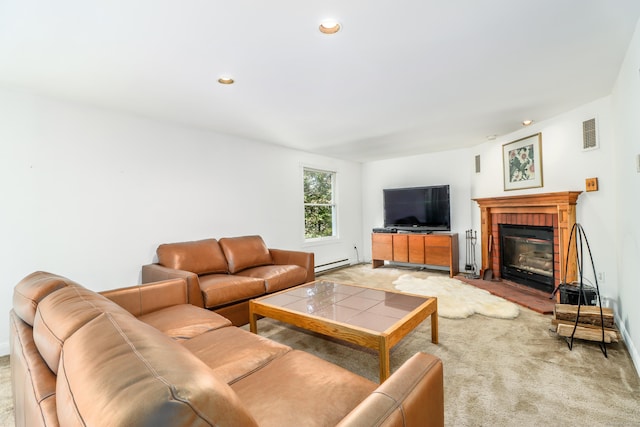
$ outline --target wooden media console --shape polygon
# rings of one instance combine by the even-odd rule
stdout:
[[[458,254],[458,233],[431,234],[409,233],[372,233],[372,267],[376,268],[384,265],[384,261],[389,261],[445,267],[449,269],[450,277],[454,277],[458,272],[459,267]]]

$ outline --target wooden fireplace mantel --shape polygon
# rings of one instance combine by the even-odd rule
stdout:
[[[492,214],[514,213],[529,214],[556,214],[558,221],[558,232],[560,263],[560,271],[564,272],[566,267],[568,283],[577,279],[577,273],[575,256],[569,256],[567,263],[567,252],[570,235],[573,226],[576,222],[576,206],[578,197],[583,191],[566,191],[559,192],[472,199],[478,203],[481,210],[481,230],[482,272],[489,267],[489,236],[494,234],[492,219]]]

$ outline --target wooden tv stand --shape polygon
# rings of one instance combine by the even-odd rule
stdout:
[[[450,277],[454,277],[458,272],[459,265],[458,256],[458,233],[429,234],[411,233],[372,233],[372,267],[376,268],[384,265],[384,261],[391,261],[436,266],[449,267]]]

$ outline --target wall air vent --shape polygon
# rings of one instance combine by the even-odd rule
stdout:
[[[591,119],[587,120],[582,123],[583,127],[583,150],[589,150],[593,149],[598,148],[598,143],[596,127],[596,118]]]

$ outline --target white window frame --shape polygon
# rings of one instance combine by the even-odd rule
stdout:
[[[302,166],[303,208],[303,215],[302,219],[303,223],[303,237],[305,243],[320,243],[335,240],[338,238],[338,206],[336,201],[337,197],[337,172],[338,171],[309,166]],[[322,204],[313,204],[304,202],[304,179],[307,171],[326,173],[331,175],[331,199],[330,203]],[[306,226],[305,228],[306,220],[306,206],[330,206],[332,210],[332,235],[319,237],[307,238],[306,235]]]

